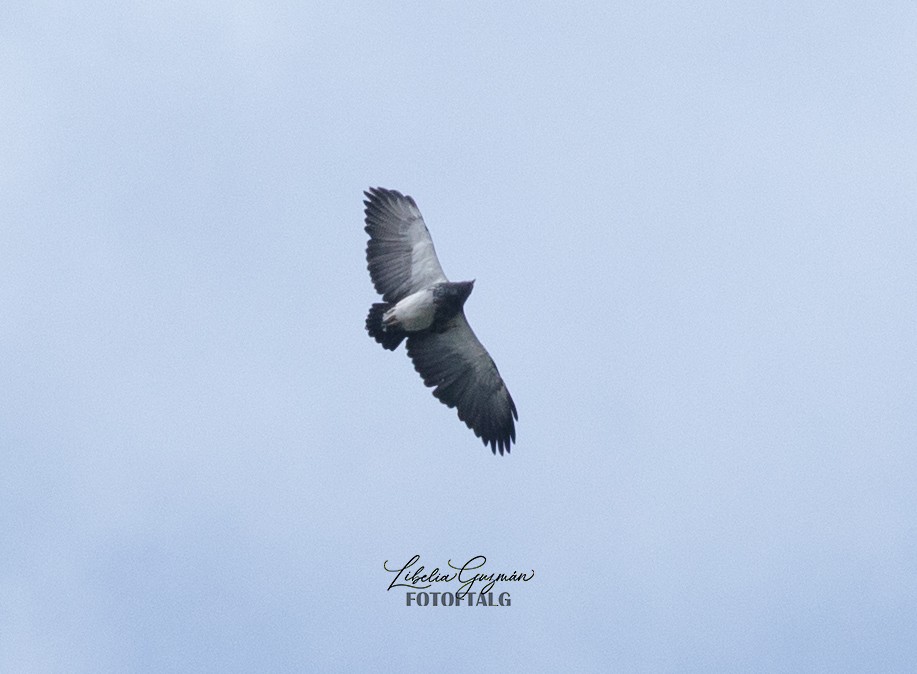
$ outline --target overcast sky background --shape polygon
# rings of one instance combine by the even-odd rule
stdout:
[[[917,14],[914,3],[363,3],[201,2],[6,2],[0,20],[0,670],[38,672],[422,669],[459,670],[914,670],[917,654]],[[422,384],[403,351],[386,353],[362,331],[366,310],[376,298],[365,267],[362,189],[387,186],[416,197],[450,278],[478,280],[466,314],[501,370],[519,408],[518,443],[508,457],[495,457]],[[381,566],[416,555],[430,568],[484,554],[492,571],[536,571],[533,581],[511,587],[511,608],[408,608]]]

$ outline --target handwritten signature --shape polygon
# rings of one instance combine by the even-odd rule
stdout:
[[[485,583],[477,591],[481,593],[489,593],[497,582],[527,582],[535,576],[534,568],[528,573],[514,571],[510,574],[498,573],[476,573],[486,565],[486,557],[482,555],[475,556],[460,566],[454,565],[450,559],[447,563],[450,571],[442,572],[438,566],[427,573],[423,565],[411,570],[420,560],[420,555],[416,554],[400,568],[389,568],[388,559],[384,563],[384,570],[396,574],[387,590],[399,587],[414,589],[428,589],[435,583],[450,583],[456,580],[460,585],[455,594],[456,598],[462,598],[474,588],[476,583]]]

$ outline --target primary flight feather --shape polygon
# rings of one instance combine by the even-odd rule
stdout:
[[[458,416],[493,452],[508,453],[515,438],[515,425],[518,415],[514,402],[491,357],[473,332],[464,315],[463,306],[473,288],[474,281],[449,282],[440,265],[428,230],[414,199],[394,190],[371,188],[365,192],[365,230],[369,236],[366,253],[372,283],[385,301],[371,305],[366,321],[367,332],[386,349],[393,351],[407,338],[407,352],[424,382],[441,402],[457,410]]]

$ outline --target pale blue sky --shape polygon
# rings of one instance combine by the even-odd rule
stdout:
[[[9,2],[0,11],[0,641],[0,670],[57,672],[382,670],[775,671],[911,671],[917,664],[917,84],[917,10],[913,3],[301,3],[200,1],[152,3]],[[518,443],[509,457],[494,457],[422,384],[403,351],[386,353],[363,333],[364,312],[376,297],[365,268],[361,191],[373,184],[414,195],[427,221],[447,275],[478,280],[466,314],[499,366],[519,407]],[[416,554],[431,566],[485,554],[497,570],[536,570],[507,608],[407,608],[381,565]]]

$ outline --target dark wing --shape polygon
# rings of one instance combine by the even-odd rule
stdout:
[[[374,286],[386,302],[396,302],[417,291],[439,282],[447,281],[436,255],[433,243],[422,216],[414,200],[396,191],[382,188],[371,188],[365,193],[365,230],[370,237],[366,251],[368,267]]]
[[[514,419],[519,420],[516,407],[491,357],[471,329],[462,311],[447,323],[444,332],[429,331],[409,335],[407,342],[407,352],[426,385],[434,388],[433,395],[449,407],[457,408],[458,416],[495,453],[499,449],[500,454],[508,452],[515,437]]]

